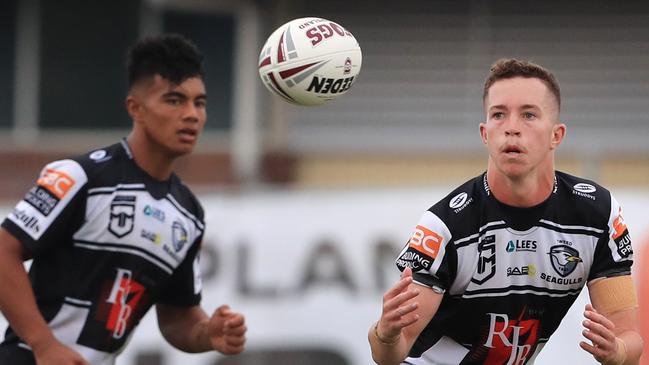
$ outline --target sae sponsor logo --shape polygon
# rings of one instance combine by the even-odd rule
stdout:
[[[532,277],[536,276],[537,271],[535,266],[533,264],[517,267],[508,267],[507,270],[507,276],[528,276]]]
[[[75,184],[75,180],[70,177],[66,174],[64,172],[53,169],[48,168],[43,171],[36,183],[46,189],[59,199],[63,199],[65,196],[72,188]]]

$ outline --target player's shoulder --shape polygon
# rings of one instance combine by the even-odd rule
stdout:
[[[480,199],[482,185],[483,175],[481,175],[470,179],[455,188],[443,198],[434,204],[429,210],[434,213],[441,216],[446,216],[452,213],[455,214],[459,214],[469,208]]]
[[[557,180],[556,187],[560,199],[563,206],[568,205],[574,207],[576,211],[590,214],[597,213],[602,215],[607,218],[610,213],[614,198],[608,189],[594,181],[556,170],[555,175]]]
[[[470,179],[458,186],[427,210],[432,213],[445,223],[449,228],[459,222],[464,222],[465,227],[469,221],[478,214],[480,210],[480,206],[484,196],[489,193],[489,187],[484,181],[485,173],[476,177]]]
[[[173,174],[171,178],[171,186],[170,193],[174,200],[189,212],[203,222],[204,220],[204,210],[199,200],[192,190],[185,184],[182,181],[176,174]]]

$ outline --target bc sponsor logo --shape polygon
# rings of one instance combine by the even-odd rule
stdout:
[[[443,242],[443,237],[437,233],[421,225],[417,225],[415,230],[412,236],[409,241],[409,247],[433,259],[437,257],[440,247]]]
[[[147,204],[144,208],[143,213],[147,216],[152,217],[156,219],[161,222],[165,222],[165,213],[164,211],[160,209]]]
[[[508,267],[507,270],[507,276],[528,276],[532,277],[536,276],[537,271],[535,266],[532,264],[527,265],[518,267]]]
[[[510,253],[515,252],[536,252],[537,246],[537,241],[533,240],[511,240],[507,242],[506,251]]]
[[[396,265],[403,268],[410,267],[415,272],[419,271],[422,269],[430,270],[432,263],[432,259],[426,255],[422,254],[419,252],[410,248],[401,255],[396,261]]]
[[[488,236],[485,236],[480,242],[478,246],[479,253],[477,269],[470,281],[480,285],[486,282],[494,276],[496,272],[496,250],[495,235]]]
[[[48,190],[38,185],[31,188],[29,192],[25,195],[24,200],[35,208],[46,217],[49,215],[56,206],[60,200],[55,196]]]
[[[132,231],[134,227],[136,196],[128,195],[117,195],[111,203],[110,218],[108,230],[116,237],[121,238],[127,235]]]
[[[551,247],[549,254],[552,266],[557,273],[562,277],[566,277],[572,273],[576,268],[578,263],[582,261],[577,250],[572,247],[564,245],[556,245]]]
[[[75,184],[75,180],[73,179],[63,172],[49,168],[47,168],[41,175],[36,183],[46,189],[53,194],[59,199],[63,199],[65,196],[72,188]]]
[[[188,241],[188,236],[187,231],[183,225],[180,221],[174,221],[172,225],[172,239],[173,247],[176,252],[179,252]]]

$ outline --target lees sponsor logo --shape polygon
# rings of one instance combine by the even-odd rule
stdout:
[[[515,252],[536,252],[537,246],[537,241],[533,240],[511,240],[507,242],[506,251],[510,253]]]
[[[64,172],[53,169],[47,168],[41,175],[37,181],[37,184],[43,187],[53,194],[59,199],[63,199],[65,196],[75,184],[75,180],[70,177],[66,174]]]

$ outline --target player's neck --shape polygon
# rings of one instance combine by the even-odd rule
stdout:
[[[140,168],[156,180],[163,181],[168,180],[173,171],[174,159],[173,157],[168,156],[146,139],[138,138],[135,133],[131,133],[127,138],[127,141],[135,162]]]
[[[511,177],[504,174],[490,164],[487,173],[487,181],[491,191],[497,200],[507,205],[515,207],[531,207],[540,204],[548,198],[553,191],[555,182],[554,168],[533,171],[527,175],[518,177]]]

